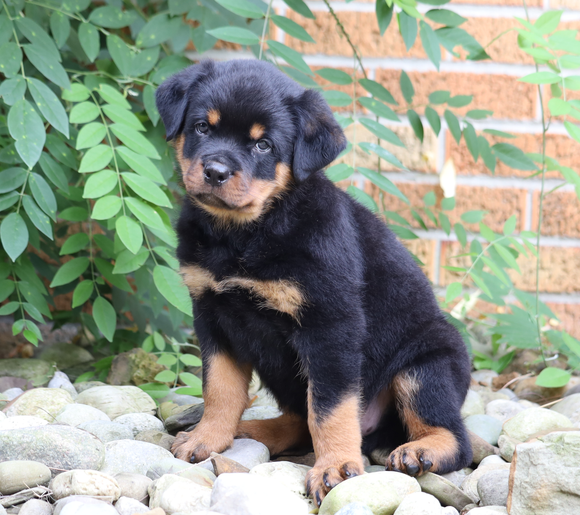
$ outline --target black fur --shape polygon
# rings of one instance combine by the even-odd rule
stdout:
[[[306,390],[308,381],[315,385],[314,405],[318,415],[328,414],[347,393],[362,392],[363,408],[403,370],[413,373],[421,385],[413,407],[426,424],[449,429],[459,441],[459,452],[439,472],[458,469],[471,463],[471,450],[459,412],[470,382],[470,364],[462,338],[446,320],[435,299],[430,284],[402,244],[382,221],[329,181],[321,169],[329,164],[345,146],[345,137],[319,92],[305,90],[270,65],[259,61],[235,61],[217,64],[209,61],[191,67],[168,80],[158,89],[157,102],[169,139],[184,134],[183,156],[190,159],[199,156],[221,156],[257,179],[273,180],[276,162],[291,163],[294,181],[282,197],[274,199],[266,212],[255,222],[231,225],[215,223],[215,218],[190,199],[185,197],[177,228],[179,237],[178,258],[183,265],[196,264],[211,272],[218,280],[236,275],[261,280],[292,280],[301,286],[307,300],[298,322],[287,314],[264,308],[242,288],[219,294],[208,291],[194,302],[195,329],[201,345],[204,361],[215,352],[228,352],[240,362],[251,363],[283,409],[307,416]],[[379,426],[364,438],[363,451],[403,444],[406,436],[393,403],[384,412]],[[255,122],[265,125],[274,148],[268,155],[256,157],[245,135]],[[220,129],[201,139],[193,127],[213,107],[221,113]]]

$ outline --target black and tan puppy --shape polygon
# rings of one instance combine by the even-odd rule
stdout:
[[[317,462],[308,475],[308,489],[318,503],[338,482],[363,472],[361,449],[367,453],[376,448],[393,448],[385,467],[417,476],[429,470],[442,473],[462,468],[471,462],[471,449],[459,412],[470,382],[470,366],[463,340],[441,313],[426,277],[383,222],[334,185],[321,172],[345,147],[346,139],[320,93],[302,88],[271,65],[260,61],[234,61],[222,63],[207,61],[190,67],[167,80],[157,90],[157,106],[165,124],[168,141],[173,139],[187,194],[178,224],[180,270],[194,300],[195,327],[203,357],[205,414],[193,432],[179,434],[172,450],[178,458],[196,462],[227,448],[237,436],[262,441],[274,456],[289,448],[313,445]],[[277,419],[240,422],[240,416],[248,404],[248,385],[254,369],[276,398],[284,414]]]

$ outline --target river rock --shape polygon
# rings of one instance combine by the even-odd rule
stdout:
[[[477,507],[469,511],[469,515],[508,515],[507,509],[503,506],[487,506],[485,507]]]
[[[51,504],[45,501],[38,499],[31,499],[22,505],[17,515],[51,515],[53,510]]]
[[[163,422],[153,415],[145,413],[129,413],[115,418],[115,422],[121,424],[125,425],[131,429],[134,436],[144,431],[153,430],[164,432],[165,430]]]
[[[113,477],[98,471],[92,470],[74,470],[67,472],[61,473],[52,480],[50,487],[52,491],[52,495],[55,499],[59,499],[73,495],[80,495],[93,496],[111,502],[116,501],[120,496],[120,489],[118,483]]]
[[[242,415],[241,420],[262,420],[275,418],[281,416],[282,412],[277,407],[269,406],[252,406],[244,411]]]
[[[42,463],[31,461],[16,460],[14,461],[7,461],[0,463],[0,494],[5,495],[9,495],[25,489],[48,484],[51,478],[51,472],[49,468]]]
[[[165,402],[171,402],[177,405],[182,406],[190,406],[195,404],[199,404],[203,403],[203,399],[193,396],[189,395],[185,395],[174,392],[176,391],[172,391],[164,397],[159,400],[160,405]]]
[[[484,414],[485,407],[482,399],[476,390],[469,389],[461,410],[461,415],[464,419],[471,415]]]
[[[39,358],[50,363],[55,363],[58,369],[62,370],[83,363],[88,363],[94,359],[90,352],[83,348],[71,343],[61,342],[45,347],[40,353]]]
[[[416,492],[406,496],[396,510],[394,515],[441,515],[441,506],[438,500],[433,496],[429,494],[421,492]]]
[[[234,439],[232,446],[222,453],[221,454],[226,457],[237,462],[247,468],[250,469],[262,463],[268,462],[270,458],[270,454],[268,448],[260,442],[250,439]]]
[[[168,434],[164,431],[161,431],[154,429],[144,431],[140,432],[135,436],[135,440],[142,441],[154,444],[159,446],[169,451],[170,451],[176,437]]]
[[[0,377],[10,376],[23,379],[27,381],[31,381],[34,387],[45,386],[53,376],[55,371],[55,367],[47,362],[40,359],[25,359],[11,358],[9,359],[0,359]]]
[[[57,501],[54,508],[54,515],[119,515],[116,509],[109,503],[86,496],[71,496]]]
[[[477,485],[480,478],[490,471],[499,470],[510,470],[510,463],[495,463],[483,466],[480,465],[473,473],[466,477],[461,487],[461,490],[476,503],[480,501]]]
[[[501,469],[497,470],[491,470],[487,472],[481,477],[477,483],[477,489],[480,500],[480,504],[483,506],[495,506],[499,505],[503,506],[507,505],[509,477],[510,473],[509,469]]]
[[[542,404],[546,402],[549,402],[562,397],[566,387],[552,388],[543,387],[536,384],[536,377],[529,377],[517,382],[514,387],[514,392],[520,399]]]
[[[149,443],[130,440],[117,440],[105,444],[105,459],[101,471],[112,476],[119,473],[132,473],[145,475],[151,464],[156,462],[165,458],[173,458],[173,455],[168,451],[158,446]]]
[[[133,439],[133,434],[130,428],[119,423],[103,420],[95,420],[87,422],[81,423],[77,427],[90,433],[97,437],[104,443],[118,440]]]
[[[76,400],[77,403],[90,405],[104,412],[113,420],[119,416],[131,413],[146,413],[152,415],[156,412],[156,405],[152,398],[142,390],[135,386],[96,386],[80,393]]]
[[[82,381],[84,382],[79,382],[73,384],[76,390],[79,394],[83,392],[84,391],[97,386],[107,386],[106,383],[99,381]]]
[[[173,457],[160,460],[153,464],[147,472],[147,476],[153,480],[157,480],[162,476],[166,474],[173,474],[190,480],[202,486],[212,488],[214,482],[216,478],[214,473],[199,465],[194,465]]]
[[[179,512],[193,512],[209,509],[212,489],[195,483],[187,479],[171,474],[166,474],[151,484],[148,489],[150,498],[149,508],[161,508],[169,515]]]
[[[77,399],[78,393],[68,377],[65,373],[60,371],[56,371],[53,377],[48,384],[48,388],[59,388],[68,391],[73,399]]]
[[[447,479],[439,475],[429,472],[417,478],[422,491],[432,495],[444,505],[449,505],[454,507],[460,511],[473,500],[468,496],[456,485]]]
[[[293,493],[274,480],[257,474],[237,473],[221,474],[216,480],[211,495],[211,510],[230,515],[270,515],[274,513],[278,515],[307,515],[309,511],[307,503],[301,500]]]
[[[572,422],[565,416],[555,411],[543,408],[530,408],[519,413],[509,420],[504,423],[502,433],[517,440],[524,441],[534,434],[545,431],[553,431],[573,427]]]
[[[129,497],[147,505],[148,503],[149,496],[148,491],[148,487],[152,484],[152,480],[148,477],[140,474],[121,473],[114,476],[119,486],[121,494],[121,497]]]
[[[189,428],[198,424],[202,417],[204,412],[204,404],[202,403],[190,406],[176,406],[177,409],[173,410],[175,414],[168,415],[164,414],[164,420],[165,426],[168,432],[174,432],[180,430],[189,430]]]
[[[511,400],[500,400],[494,400],[487,404],[485,409],[487,415],[496,419],[502,424],[506,421],[525,409],[525,407],[518,403]]]
[[[498,373],[492,370],[488,369],[483,369],[472,372],[471,376],[473,380],[479,383],[489,387],[492,385],[493,378],[498,377]]]
[[[504,464],[507,462],[500,456],[496,455],[492,455],[485,458],[481,461],[480,466],[483,466],[493,464]]]
[[[51,422],[55,421],[55,418],[65,405],[74,403],[70,393],[64,390],[47,388],[36,388],[25,392],[12,403],[5,411],[8,417],[23,415],[36,416]]]
[[[477,435],[471,431],[468,431],[468,435],[470,440],[471,448],[472,446],[473,457],[472,459],[473,463],[478,464],[486,457],[492,455],[499,454],[499,449],[487,442],[482,438]]]
[[[478,391],[478,392],[483,401],[485,406],[491,402],[495,400],[510,400],[509,396],[503,393],[497,392],[487,388]]]
[[[503,459],[509,462],[511,462],[516,446],[521,443],[520,441],[502,434],[498,440],[498,445],[500,450],[500,454]]]
[[[472,415],[464,419],[464,421],[466,428],[476,434],[490,444],[495,446],[497,444],[499,436],[502,430],[502,423],[493,417],[486,415],[481,414],[477,415]]]
[[[140,385],[153,382],[156,375],[167,368],[157,362],[158,357],[153,354],[145,352],[142,348],[134,348],[132,350],[118,354],[113,360],[107,379],[107,383],[113,385],[127,385],[131,384]]]
[[[440,476],[449,481],[459,488],[464,480],[466,476],[473,472],[473,470],[469,468],[466,468],[443,474]]]
[[[566,417],[570,418],[576,413],[580,410],[580,393],[576,393],[565,397],[551,408],[552,411],[555,411],[566,416]]]
[[[78,426],[83,423],[97,420],[100,421],[106,421],[110,422],[110,418],[105,413],[98,409],[88,405],[82,404],[70,404],[63,407],[56,417],[56,422],[73,426]]]
[[[115,504],[115,508],[119,513],[119,515],[128,515],[143,514],[149,512],[149,507],[142,503],[132,498],[128,497],[120,497]]]
[[[398,472],[386,471],[358,476],[342,482],[332,489],[324,499],[319,511],[319,515],[333,515],[342,507],[352,502],[358,501],[367,505],[375,515],[392,515],[405,496],[412,493],[422,491],[416,479]]]
[[[4,415],[5,418],[0,419],[0,431],[4,430],[17,429],[32,427],[43,426],[48,424],[48,421],[42,418],[35,416],[15,416],[8,418]]]
[[[373,513],[368,506],[362,503],[356,502],[352,502],[354,503],[350,503],[339,510],[335,515],[373,515]]]
[[[4,398],[8,401],[10,401],[21,395],[25,391],[20,388],[14,387],[16,388],[11,388],[3,392]]]
[[[508,511],[511,515],[543,515],[580,513],[580,469],[578,465],[580,458],[580,432],[553,432],[536,440],[518,445],[513,458],[509,482],[510,488],[507,505]]]
[[[7,431],[0,431],[0,462],[23,459],[40,462],[52,469],[57,470],[87,469],[98,470],[103,464],[105,453],[105,448],[101,441],[89,433],[69,426],[59,425],[48,425],[37,427],[33,427]]]
[[[292,492],[305,502],[309,504],[310,511],[315,509],[312,499],[308,497],[305,484],[307,472],[311,469],[311,467],[283,461],[271,462],[261,464],[252,468],[249,473],[271,478],[285,488]]]

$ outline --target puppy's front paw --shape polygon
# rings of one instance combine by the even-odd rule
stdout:
[[[420,476],[429,471],[434,469],[434,458],[430,456],[429,450],[423,449],[415,442],[411,442],[395,449],[386,460],[386,470],[399,471],[414,477]]]
[[[232,442],[227,443],[211,441],[211,439],[206,439],[195,431],[190,432],[182,432],[178,433],[174,442],[171,448],[171,452],[178,458],[185,461],[193,463],[199,462],[209,458],[212,452],[221,452],[227,448]]]
[[[321,463],[316,463],[314,467],[308,472],[306,479],[306,484],[307,492],[314,500],[317,506],[321,505],[322,501],[329,491],[341,482],[349,478],[357,476],[364,472],[363,464],[352,461],[347,462],[341,462],[331,463],[327,462]]]

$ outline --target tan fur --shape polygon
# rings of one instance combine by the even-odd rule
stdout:
[[[197,462],[209,457],[211,452],[221,452],[231,445],[241,416],[249,404],[248,389],[252,368],[249,364],[241,365],[225,354],[215,354],[204,369],[204,413],[200,422],[192,432],[187,433],[183,432],[179,433],[171,449],[175,456],[188,462],[193,454]]]
[[[421,387],[417,379],[406,372],[397,375],[393,381],[393,388],[399,413],[408,431],[410,442],[399,447],[394,451],[396,468],[404,470],[403,456],[408,462],[420,466],[418,456],[422,456],[431,461],[432,465],[429,472],[437,472],[441,463],[455,455],[458,450],[458,442],[452,432],[444,428],[431,426],[425,423],[416,412],[414,400]]]
[[[359,395],[350,396],[343,400],[328,414],[322,416],[314,410],[311,387],[308,392],[308,424],[312,439],[316,460],[315,465],[309,472],[307,476],[307,483],[308,489],[317,503],[323,499],[327,492],[337,484],[351,476],[362,474],[364,470],[361,452],[362,438],[360,428]]]
[[[218,293],[224,293],[239,287],[248,290],[251,295],[259,298],[259,303],[261,307],[273,309],[287,314],[299,321],[301,308],[307,303],[299,287],[295,282],[288,280],[269,281],[240,277],[229,277],[219,281],[207,270],[197,265],[185,265],[180,268],[180,272],[187,287],[194,298],[198,298],[208,289]]]
[[[246,421],[241,421],[238,426],[236,434],[237,437],[250,438],[261,442],[268,447],[271,455],[279,454],[288,449],[306,447],[310,442],[310,435],[307,422],[297,414],[286,413],[273,419]]]
[[[262,125],[258,123],[254,123],[251,128],[250,131],[250,137],[255,140],[259,140],[264,135],[265,131],[265,127]]]
[[[219,111],[215,109],[210,109],[207,113],[207,118],[210,125],[217,125],[221,119],[221,115]]]

